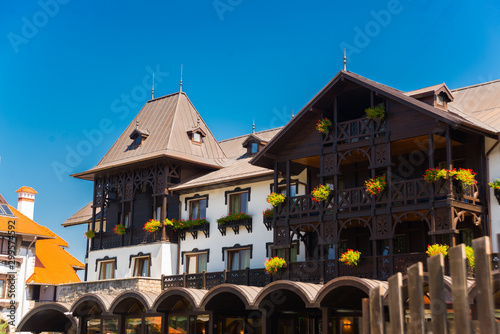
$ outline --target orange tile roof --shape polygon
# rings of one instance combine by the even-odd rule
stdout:
[[[47,239],[45,240],[38,240],[35,245],[36,252],[35,267],[34,273],[29,277],[26,283],[55,284],[81,282],[75,271],[74,268],[84,269],[84,264],[79,261],[62,248],[57,241],[59,239]]]
[[[24,215],[13,207],[9,205],[9,207],[13,213],[16,218],[4,216],[0,216],[0,232],[9,232],[9,221],[15,220],[15,230],[16,234],[21,235],[29,235],[36,236],[40,238],[55,238],[58,236],[52,232],[48,229],[36,223],[32,220]],[[66,243],[64,240],[60,239],[60,242]]]
[[[37,194],[37,190],[36,192],[32,187],[24,186],[20,188],[16,191],[17,193],[24,192],[35,194]]]

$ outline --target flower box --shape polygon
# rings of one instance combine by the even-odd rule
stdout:
[[[226,230],[227,226],[232,228],[235,235],[239,234],[239,226],[243,226],[247,229],[248,233],[252,233],[252,217],[248,218],[245,218],[237,220],[227,221],[223,223],[219,223],[218,229],[222,236],[226,236]]]

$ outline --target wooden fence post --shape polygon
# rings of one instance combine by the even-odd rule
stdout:
[[[388,286],[389,307],[390,323],[391,333],[404,333],[404,313],[403,308],[402,285],[402,274],[399,272],[392,276],[388,280]]]
[[[363,326],[363,333],[361,334],[370,334],[370,315],[369,300],[368,298],[364,298],[363,297],[362,302]]]
[[[449,252],[450,262],[450,268],[452,279],[452,297],[455,328],[460,329],[460,332],[464,334],[471,334],[471,319],[467,288],[466,272],[467,272],[465,261],[466,261],[465,248],[463,244],[458,245],[458,246],[450,248]]]
[[[371,289],[369,294],[370,300],[369,310],[370,316],[371,330],[371,334],[384,334],[384,321],[382,301],[382,292],[381,287],[382,286],[378,285]]]
[[[408,268],[408,285],[409,303],[410,317],[409,332],[412,334],[424,334],[425,332],[424,302],[423,299],[423,266],[421,262],[419,262],[409,267]]]
[[[477,291],[476,301],[477,305],[479,329],[481,333],[495,333],[496,329],[492,288],[491,269],[490,259],[491,251],[490,238],[485,236],[472,241],[475,259],[475,275]]]
[[[430,304],[432,324],[433,334],[447,334],[447,309],[445,297],[444,274],[444,258],[442,254],[438,254],[438,255],[427,258],[427,266],[429,274],[429,284]]]

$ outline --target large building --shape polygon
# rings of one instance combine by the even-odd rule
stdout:
[[[492,234],[491,213],[498,209],[487,184],[499,172],[491,170],[491,163],[499,158],[498,133],[495,115],[486,115],[491,105],[485,103],[472,107],[467,100],[473,87],[452,91],[442,84],[404,93],[345,70],[340,72],[283,128],[257,132],[218,142],[183,91],[149,101],[96,167],[73,176],[94,182],[93,201],[68,220],[65,225],[86,224],[96,235],[88,241],[85,282],[60,286],[60,303],[43,305],[23,319],[21,330],[100,333],[357,333],[361,331],[362,300],[375,284],[387,288],[386,278],[397,272],[405,274],[408,266],[425,259],[427,245],[432,243],[469,244],[473,238]],[[288,265],[274,276],[265,272],[263,261],[275,255],[285,258]],[[272,218],[263,217],[263,210],[271,208],[266,199],[271,192],[283,193],[285,200],[274,208]],[[351,267],[339,261],[340,254],[349,249],[361,251],[359,264]],[[466,173],[469,168],[474,172],[476,182],[462,183],[450,170]],[[500,107],[498,87],[483,92],[481,97]],[[328,185],[330,189],[323,200],[314,200],[311,193],[320,185]],[[162,222],[157,232],[149,233],[142,228],[150,218]],[[383,178],[380,191],[366,192],[366,181]],[[428,169],[441,171],[443,178],[427,181],[423,176]],[[325,132],[318,132],[317,123],[326,119]],[[124,234],[118,236],[113,229],[118,225],[124,226]],[[385,114],[370,118],[366,115],[375,110]],[[165,219],[181,223],[164,224]],[[449,284],[445,293],[451,299]]]

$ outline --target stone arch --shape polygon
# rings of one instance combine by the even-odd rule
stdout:
[[[70,304],[60,303],[44,303],[28,312],[21,320],[17,327],[17,331],[38,333],[45,332],[59,332],[71,334],[76,333],[77,327],[76,321],[72,316],[68,315],[70,307]]]
[[[158,312],[167,312],[171,310],[180,300],[185,300],[189,305],[193,309],[199,309],[203,297],[207,294],[206,290],[191,289],[179,287],[174,287],[168,289],[159,295],[157,299],[153,302],[152,310]]]
[[[75,301],[72,305],[70,311],[74,316],[83,316],[101,314],[107,314],[113,300],[113,296],[108,295],[94,294],[85,294]]]
[[[317,284],[280,280],[267,285],[256,297],[254,305],[255,309],[267,308],[266,304],[271,303],[274,308],[285,308],[289,307],[295,310],[302,308],[309,308],[314,307],[313,303],[321,286]]]
[[[125,291],[116,297],[111,305],[109,309],[109,314],[117,314],[140,313],[145,313],[150,312],[152,307],[153,303],[157,296],[156,294],[150,292],[132,291]]]
[[[226,311],[227,310],[237,310],[241,311],[251,309],[254,303],[255,298],[262,288],[230,284],[221,284],[211,289],[203,298],[200,305],[201,309],[209,311],[210,310]]]

